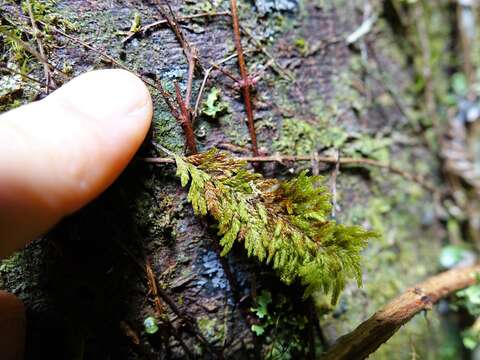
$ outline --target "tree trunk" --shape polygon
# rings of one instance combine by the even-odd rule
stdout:
[[[250,94],[260,155],[312,156],[312,161],[270,161],[254,166],[267,177],[288,178],[306,167],[324,176],[333,194],[333,217],[343,224],[357,224],[380,231],[382,237],[371,241],[363,256],[363,289],[349,283],[335,308],[321,291],[304,301],[300,284],[284,285],[271,268],[248,257],[240,244],[224,258],[211,219],[196,217],[176,176],[174,164],[153,164],[136,159],[110,189],[93,203],[65,220],[48,234],[5,262],[0,269],[4,287],[23,299],[28,309],[27,359],[72,359],[267,358],[271,359],[316,358],[342,335],[349,332],[397,294],[439,270],[438,257],[443,242],[451,235],[444,230],[445,212],[441,201],[443,188],[438,153],[447,90],[446,69],[453,66],[446,55],[455,39],[450,1],[420,1],[405,6],[401,1],[243,0],[238,2],[242,44],[247,70],[253,80]],[[108,1],[46,0],[55,19],[45,16],[39,20],[65,30],[74,40],[41,26],[51,37],[43,37],[48,62],[69,71],[71,77],[92,69],[116,67],[105,54],[152,82],[161,82],[179,113],[174,83],[178,81],[183,99],[188,89],[189,50],[198,49],[198,60],[193,75],[191,108],[196,102],[206,72],[210,72],[193,127],[199,153],[215,146],[239,156],[253,155],[241,77],[239,73],[229,1],[170,1],[172,14],[164,1],[112,0]],[[443,316],[434,309],[427,318],[415,317],[372,357],[378,359],[411,359],[415,354],[424,359],[437,359],[445,352],[458,350],[457,343],[448,337]],[[151,145],[152,141],[180,154],[186,154],[184,130],[167,105],[158,88],[151,87],[155,110],[152,132],[137,157],[166,156]],[[28,21],[16,3],[7,3],[0,15],[27,28]],[[43,80],[43,65],[30,59],[31,76]],[[370,159],[365,162],[323,162],[321,157]],[[149,335],[143,323],[149,317],[155,317],[159,330]],[[210,104],[214,115],[209,116],[206,98],[218,87],[219,99]],[[128,33],[137,12],[145,29]],[[26,89],[19,98],[24,102],[41,95]],[[180,27],[164,22],[152,27],[147,26],[163,18],[162,12]],[[220,62],[221,71],[209,67]],[[76,29],[62,23],[66,18]]]

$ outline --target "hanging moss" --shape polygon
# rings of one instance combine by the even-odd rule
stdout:
[[[260,174],[248,171],[246,162],[233,159],[226,153],[213,149],[205,153],[196,155],[184,159],[176,157],[177,175],[181,178],[182,186],[190,185],[188,199],[192,204],[195,214],[204,215],[210,214],[218,223],[218,234],[222,236],[220,243],[223,247],[222,255],[226,255],[231,249],[236,240],[243,243],[249,256],[255,256],[261,261],[272,264],[279,274],[282,281],[289,284],[298,278],[306,287],[305,296],[310,295],[313,291],[321,289],[327,293],[332,292],[332,303],[336,302],[348,278],[355,278],[360,287],[361,283],[360,253],[366,245],[368,239],[377,236],[374,232],[367,231],[357,226],[349,226],[341,225],[329,219],[331,210],[330,195],[325,187],[316,185],[321,181],[321,177],[307,175],[306,171],[291,180],[264,179]]]

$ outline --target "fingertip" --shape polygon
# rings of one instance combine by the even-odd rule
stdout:
[[[65,216],[77,210],[96,197],[108,187],[125,168],[143,142],[150,126],[153,110],[151,97],[144,83],[136,76],[126,70],[99,70],[84,74],[66,84],[43,100],[8,112],[0,117],[0,256],[4,256],[45,231]]]
[[[79,145],[60,162],[60,171],[65,173],[66,179],[71,182],[69,191],[64,191],[60,198],[62,202],[62,211],[68,214],[77,210],[97,196],[114,181],[130,161],[142,143],[150,128],[153,111],[152,99],[146,86],[137,76],[125,70],[117,69],[91,71],[82,75],[70,82],[46,99],[48,106],[58,112],[60,108],[65,113],[78,114],[69,125],[71,128],[78,127],[78,131],[71,135],[76,137],[75,142]]]

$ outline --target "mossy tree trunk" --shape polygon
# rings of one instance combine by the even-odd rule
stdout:
[[[28,358],[105,359],[199,358],[315,358],[340,336],[350,331],[400,291],[438,271],[438,252],[448,237],[435,195],[415,181],[368,164],[337,167],[312,160],[305,162],[266,163],[261,170],[267,177],[287,178],[305,168],[322,174],[334,194],[334,216],[340,223],[357,224],[382,232],[381,238],[372,241],[363,256],[363,289],[350,283],[334,308],[325,294],[317,293],[303,301],[301,285],[284,286],[270,268],[248,258],[240,245],[226,257],[221,257],[217,234],[209,218],[195,217],[170,163],[157,166],[135,160],[116,183],[94,203],[64,221],[57,228],[4,263],[0,269],[5,287],[20,296],[27,304],[29,324]],[[252,100],[259,149],[263,154],[315,155],[363,157],[394,166],[442,187],[438,150],[448,85],[445,70],[453,66],[448,55],[456,41],[449,1],[420,1],[406,6],[402,1],[334,1],[258,0],[238,2],[242,37],[248,71],[256,76]],[[37,16],[113,57],[144,77],[160,81],[172,95],[176,81],[185,93],[189,64],[174,31],[164,23],[124,40],[137,13],[143,26],[162,19],[157,2],[121,1],[34,0],[49,7]],[[217,146],[240,156],[251,154],[244,102],[238,90],[240,77],[235,56],[210,75],[194,126],[199,152]],[[170,1],[177,17],[200,15],[180,22],[186,41],[198,50],[198,60],[205,69],[235,53],[233,37],[228,1]],[[449,336],[442,317],[434,309],[427,319],[417,316],[372,358],[409,359],[415,354],[431,360],[459,350]],[[104,57],[42,26],[48,60],[74,77],[88,70],[115,66]],[[155,111],[151,134],[138,156],[162,156],[150,145],[152,140],[181,155],[185,152],[184,132],[156,89],[152,89]],[[7,20],[24,28],[28,38],[28,19],[21,15],[19,3],[8,2],[0,14]],[[160,290],[159,297],[154,297],[143,267],[148,258]],[[153,335],[146,334],[144,319],[155,316],[160,329]],[[7,75],[0,81],[0,89],[15,89],[18,77]],[[20,99],[25,102],[43,95],[20,86]],[[193,100],[197,98],[204,76],[196,71],[193,80]],[[30,59],[31,77],[43,78],[42,65]],[[10,50],[3,44],[4,61]]]

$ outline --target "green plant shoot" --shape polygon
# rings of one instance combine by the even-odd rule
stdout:
[[[287,181],[263,178],[260,174],[249,171],[246,162],[232,158],[227,153],[212,149],[205,153],[194,155],[187,158],[176,157],[177,173],[184,187],[190,184],[188,200],[192,205],[196,215],[211,215],[218,224],[218,233],[221,237],[220,242],[223,248],[222,256],[229,252],[236,241],[242,243],[249,256],[255,256],[259,260],[273,266],[284,283],[289,284],[298,279],[306,287],[305,298],[318,289],[332,294],[332,304],[336,302],[348,279],[354,278],[360,287],[362,281],[360,263],[360,253],[366,245],[368,239],[376,236],[375,232],[367,231],[358,226],[349,226],[341,225],[330,219],[331,208],[330,195],[325,187],[319,185],[322,178],[318,176],[308,176],[306,171],[300,173],[297,177]]]

